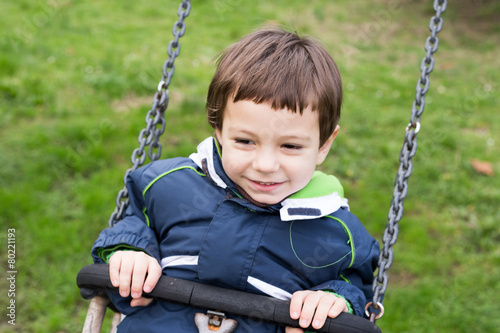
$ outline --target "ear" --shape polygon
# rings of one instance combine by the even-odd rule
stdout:
[[[335,139],[339,131],[340,127],[337,125],[333,133],[332,134],[319,149],[318,155],[317,158],[316,165],[320,165],[325,159],[328,154],[333,142]]]
[[[217,127],[215,131],[215,136],[217,140],[219,143],[219,145],[221,145],[221,141],[222,137],[220,129]]]

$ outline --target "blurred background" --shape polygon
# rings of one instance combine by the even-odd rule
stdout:
[[[99,232],[106,227],[125,171],[130,167],[130,157],[158,86],[179,1],[139,1],[19,0],[0,3],[0,260],[3,272],[13,270],[8,265],[8,229],[15,229],[15,297],[7,296],[11,284],[4,272],[0,278],[1,332],[78,332],[82,327],[89,302],[81,298],[74,279],[81,267],[91,263],[90,249]],[[500,326],[500,177],[500,95],[500,2],[491,0],[451,0],[445,13],[438,52],[418,138],[418,148],[398,240],[385,301],[386,313],[378,322],[383,332],[495,332]],[[162,139],[163,157],[188,156],[200,141],[213,133],[205,118],[204,106],[208,85],[215,69],[214,58],[222,49],[260,26],[277,25],[319,39],[336,60],[342,74],[345,94],[341,131],[322,170],[340,177],[352,210],[378,240],[382,240],[406,125],[409,120],[430,20],[434,13],[431,0],[349,0],[271,1],[216,0],[194,1],[171,86],[166,131]],[[15,327],[9,323],[8,308],[12,298],[16,305]]]

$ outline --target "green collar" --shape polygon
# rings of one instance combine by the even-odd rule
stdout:
[[[281,219],[285,221],[290,221],[300,219],[314,219],[322,217],[332,213],[343,207],[349,208],[347,201],[344,197],[344,193],[343,188],[338,179],[332,175],[328,175],[318,171],[315,171],[311,180],[303,189],[295,193],[282,202],[282,207],[280,210]]]

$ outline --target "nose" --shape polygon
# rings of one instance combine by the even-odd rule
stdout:
[[[278,171],[280,167],[279,160],[277,153],[270,149],[261,149],[256,151],[253,162],[253,168],[258,171],[264,173],[270,173]]]

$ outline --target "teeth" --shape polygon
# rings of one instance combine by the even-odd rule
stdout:
[[[271,185],[275,183],[270,183],[258,182],[262,185]]]

